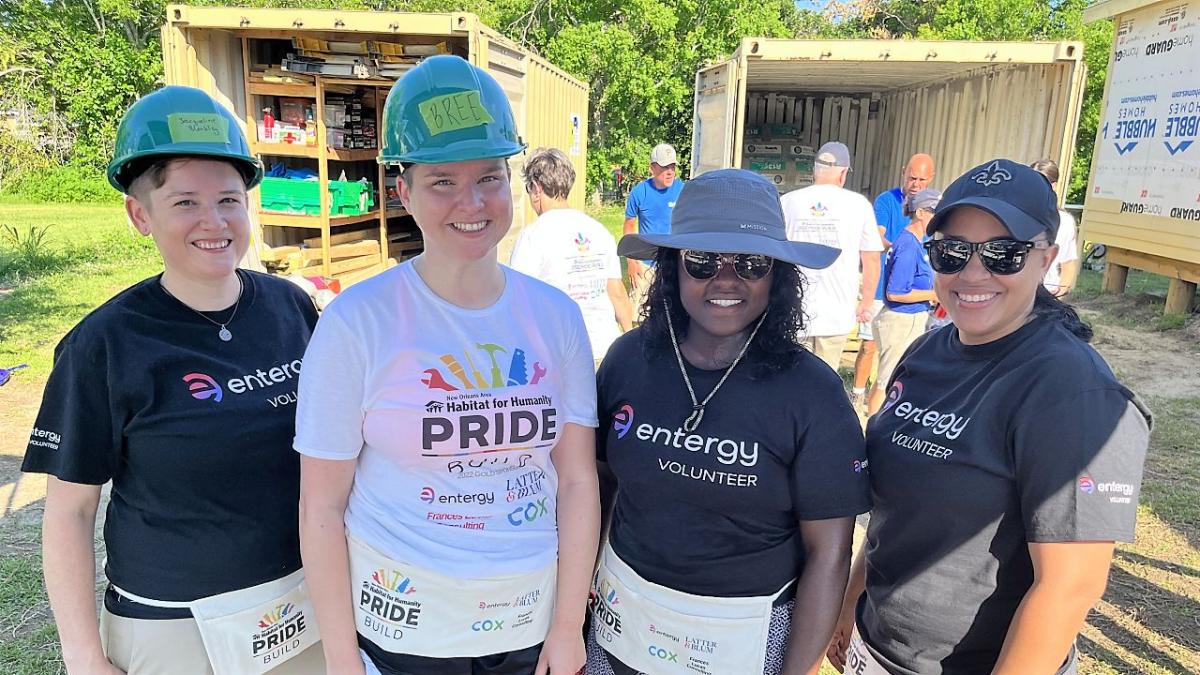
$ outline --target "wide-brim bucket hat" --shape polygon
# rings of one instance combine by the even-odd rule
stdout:
[[[721,169],[707,172],[685,183],[672,213],[670,232],[663,234],[626,234],[618,244],[618,253],[629,258],[653,259],[660,248],[693,250],[721,253],[766,255],[774,259],[812,269],[822,269],[831,265],[841,253],[840,249],[813,243],[788,241],[778,193],[774,185],[759,175],[742,169]]]

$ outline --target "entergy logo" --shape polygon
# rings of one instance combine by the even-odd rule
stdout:
[[[613,428],[617,433],[618,439],[623,439],[633,425],[634,417],[634,410],[630,404],[626,403],[619,408],[613,415]]]
[[[901,398],[903,394],[903,385],[901,381],[897,380],[893,384],[889,392],[885,402],[880,412],[886,411],[897,403]]]
[[[1094,492],[1096,486],[1094,480],[1087,474],[1081,476],[1078,480],[1079,490],[1087,494],[1090,494]]]
[[[427,503],[431,503],[436,499],[436,494],[433,488],[429,486],[425,486],[421,491],[419,497],[421,500]]]
[[[183,376],[182,380],[188,385],[188,389],[192,397],[199,400],[212,399],[219,403],[223,398],[223,391],[220,385],[211,376],[201,373],[190,373]]]

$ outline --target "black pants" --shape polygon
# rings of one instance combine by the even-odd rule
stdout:
[[[437,658],[387,652],[359,634],[358,639],[359,645],[383,675],[530,675],[534,672],[541,652],[542,644],[515,651],[476,657]]]

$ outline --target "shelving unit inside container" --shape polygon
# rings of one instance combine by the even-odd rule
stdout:
[[[345,287],[418,254],[423,248],[420,232],[399,201],[396,186],[399,170],[377,164],[383,106],[394,79],[425,55],[447,52],[465,54],[465,48],[432,38],[422,41],[408,37],[407,45],[388,35],[375,40],[356,32],[351,43],[337,33],[328,33],[299,38],[248,34],[241,39],[244,63],[246,124],[253,151],[263,160],[268,176],[253,198],[262,228],[262,260],[272,272],[336,279]],[[406,48],[417,54],[404,56]],[[343,53],[361,49],[362,54]]]

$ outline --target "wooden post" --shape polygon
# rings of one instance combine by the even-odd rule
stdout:
[[[1102,281],[1102,293],[1124,294],[1129,268],[1124,265],[1114,263],[1111,261],[1106,261]]]
[[[1171,278],[1169,285],[1164,308],[1164,313],[1190,313],[1195,306],[1197,284],[1177,278]]]

